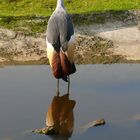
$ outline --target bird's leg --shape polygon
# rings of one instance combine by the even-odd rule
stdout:
[[[60,93],[59,92],[59,78],[57,81],[57,90],[56,94],[58,97]]]
[[[68,75],[68,89],[67,94],[69,94],[70,84],[70,77]]]

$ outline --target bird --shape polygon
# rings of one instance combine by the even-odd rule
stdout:
[[[59,90],[59,80],[61,79],[66,82],[68,83],[67,90],[67,94],[69,94],[70,82],[70,75],[76,72],[76,67],[74,62],[75,38],[74,28],[72,20],[70,15],[68,14],[66,8],[65,10],[64,1],[62,0],[57,0],[57,4],[55,9],[48,21],[47,29],[46,34],[46,39],[47,53],[47,57],[54,76],[57,80],[57,89],[56,93],[58,97],[60,93]]]

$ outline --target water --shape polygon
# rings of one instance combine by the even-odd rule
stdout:
[[[77,73],[71,76],[71,93],[70,98],[76,101],[76,106],[74,110],[75,121],[73,134],[70,140],[76,140],[78,139],[83,140],[87,139],[88,140],[92,139],[101,140],[105,139],[120,140],[139,140],[140,134],[140,117],[136,119],[135,116],[140,113],[140,69],[140,65],[136,64],[131,65],[129,64],[116,64],[114,65],[91,65],[77,66]],[[42,140],[59,139],[57,138],[53,138],[43,135],[39,135],[31,133],[29,131],[37,128],[41,128],[45,126],[45,119],[47,110],[50,103],[52,99],[55,94],[56,88],[56,80],[52,76],[51,71],[49,66],[13,66],[0,69],[0,140]],[[86,130],[81,128],[85,125],[90,122],[103,117],[106,121],[106,125]],[[66,93],[66,83],[61,82],[61,95]]]

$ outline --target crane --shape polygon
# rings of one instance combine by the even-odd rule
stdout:
[[[63,0],[57,0],[57,5],[54,11],[48,21],[46,37],[47,52],[47,56],[51,67],[52,68],[52,72],[54,76],[57,80],[57,94],[59,97],[59,79],[61,79],[68,83],[67,93],[69,94],[70,82],[70,75],[76,72],[76,68],[74,62],[74,58],[75,40],[74,29],[71,17],[70,16],[65,9]]]

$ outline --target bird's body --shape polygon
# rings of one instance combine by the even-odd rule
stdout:
[[[75,69],[73,54],[74,56],[74,47],[75,49],[74,42],[74,30],[71,18],[70,17],[66,12],[65,8],[64,7],[63,0],[58,0],[57,3],[56,9],[55,10],[51,16],[48,22],[47,31],[46,43],[47,45],[47,56],[49,60],[50,65],[52,69],[54,77],[58,79],[62,79],[67,82],[68,76],[76,71],[76,67]]]

